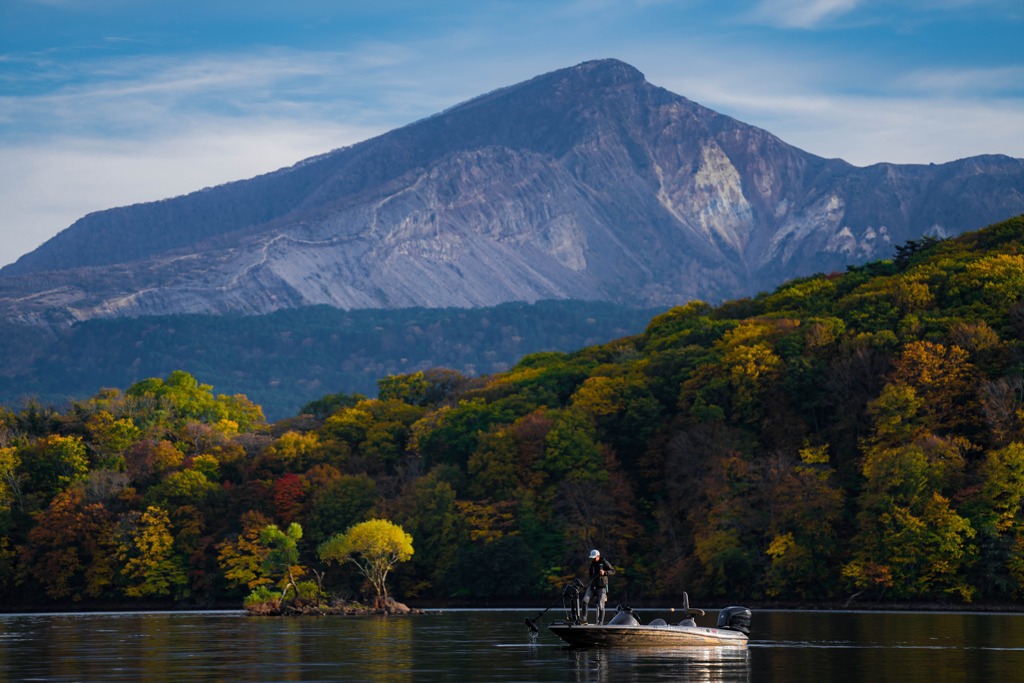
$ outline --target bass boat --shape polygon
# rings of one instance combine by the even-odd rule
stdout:
[[[587,624],[574,591],[568,587],[563,593],[567,619],[552,622],[547,628],[572,647],[607,646],[692,646],[707,647],[711,646],[746,647],[750,633],[751,611],[743,606],[727,606],[719,612],[716,627],[697,625],[694,616],[705,616],[704,610],[690,607],[687,593],[683,593],[682,619],[677,623],[669,623],[659,617],[644,625],[632,608],[619,605],[613,618],[606,624]],[[535,620],[526,619],[532,631],[537,632]]]

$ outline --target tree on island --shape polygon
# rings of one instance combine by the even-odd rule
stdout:
[[[299,554],[296,542],[302,537],[302,529],[300,525],[293,522],[284,532],[277,525],[271,524],[264,528],[260,534],[260,541],[270,549],[264,560],[264,569],[272,576],[281,576],[282,591],[276,604],[279,611],[290,588],[294,591],[293,595],[299,595],[299,588],[295,580],[305,573],[305,569],[298,565]]]
[[[350,527],[345,533],[334,536],[319,546],[318,551],[320,558],[325,562],[351,562],[356,565],[360,572],[373,586],[376,592],[374,609],[382,609],[387,604],[388,596],[386,586],[386,579],[389,572],[397,563],[409,560],[413,554],[412,536],[397,525],[385,519],[373,519]]]

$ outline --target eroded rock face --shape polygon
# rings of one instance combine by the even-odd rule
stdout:
[[[672,305],[695,297],[714,302],[771,288],[785,279],[892,255],[893,246],[925,234],[950,235],[1024,213],[1024,161],[992,155],[935,166],[876,165],[865,169],[807,154],[770,135],[649,84],[632,66],[606,59],[558,71],[488,94],[386,135],[262,176],[168,200],[90,214],[0,273],[0,310],[5,318],[32,321],[189,312],[254,314],[315,303],[350,308],[481,306],[556,298],[600,299],[647,306]]]

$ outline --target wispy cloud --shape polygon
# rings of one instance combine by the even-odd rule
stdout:
[[[0,265],[10,262],[88,212],[180,194],[278,169],[314,155],[357,142],[409,121],[408,107],[446,106],[448,102],[403,104],[398,96],[387,97],[389,87],[401,91],[403,85],[389,81],[379,70],[402,60],[401,51],[378,46],[352,57],[340,53],[260,52],[244,56],[207,55],[185,60],[153,57],[122,61],[95,61],[75,67],[89,72],[89,79],[67,76],[65,86],[36,95],[0,96],[0,206],[2,210]],[[371,82],[382,97],[376,102],[366,88]]]
[[[893,85],[909,93],[929,93],[968,98],[1013,96],[1018,97],[1024,96],[1024,65],[1016,66],[964,68],[920,69],[911,71],[897,78]]]
[[[760,0],[749,16],[752,20],[783,28],[811,29],[834,18],[854,10],[861,0]]]
[[[0,182],[0,266],[29,250],[87,212],[139,201],[148,201],[262,173],[415,121],[485,92],[588,59],[617,56],[639,68],[651,82],[771,132],[812,153],[843,158],[860,165],[880,162],[939,162],[989,151],[1024,157],[1024,63],[1013,39],[1023,11],[1020,0],[749,0],[720,4],[705,0],[550,0],[528,3],[435,3],[383,0],[353,10],[350,4],[318,0],[255,3],[240,10],[198,0],[0,0],[5,10],[37,6],[21,26],[37,29],[38,39],[22,41],[13,22],[0,27]],[[55,16],[65,30],[58,35],[49,30]],[[942,54],[943,36],[957,36]],[[961,32],[961,22],[971,23],[973,34]]]
[[[142,57],[130,60],[95,60],[74,66],[78,72],[65,75],[65,84],[38,94],[0,97],[0,125],[24,127],[21,133],[31,135],[36,129],[50,135],[54,130],[144,136],[191,125],[192,117],[252,118],[286,116],[297,121],[341,114],[350,124],[382,127],[402,121],[408,114],[397,95],[380,101],[376,111],[373,102],[391,90],[400,90],[408,84],[394,74],[400,73],[402,64],[415,58],[400,48],[376,44],[348,53],[335,53],[271,50],[243,55],[198,55],[190,58]]]
[[[999,153],[1024,158],[1024,118],[1020,90],[1024,77],[1016,67],[985,69],[896,71],[884,75],[868,64],[861,73],[840,72],[841,65],[827,60],[801,62],[789,56],[772,56],[759,59],[741,49],[731,62],[693,56],[686,71],[660,68],[647,74],[651,81],[718,111],[771,132],[788,143],[819,156],[844,159],[860,167],[880,162],[903,163],[940,163],[978,154]],[[842,91],[822,85],[831,76],[850,84],[872,79],[873,88],[857,87]]]
[[[193,120],[192,125],[162,136],[158,134],[141,139],[122,140],[93,136],[68,136],[15,145],[0,145],[0,202],[3,212],[0,264],[11,262],[87,213],[123,205],[156,200],[272,171],[331,149],[360,141],[379,131],[348,127],[323,121],[298,121],[286,119]]]

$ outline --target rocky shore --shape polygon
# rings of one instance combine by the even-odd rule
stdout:
[[[410,607],[389,597],[382,607],[368,606],[354,601],[336,600],[328,604],[296,603],[288,604],[276,609],[271,606],[264,604],[246,608],[250,616],[293,616],[312,615],[316,616],[337,615],[351,616],[364,615],[400,615],[423,614],[422,610]]]

